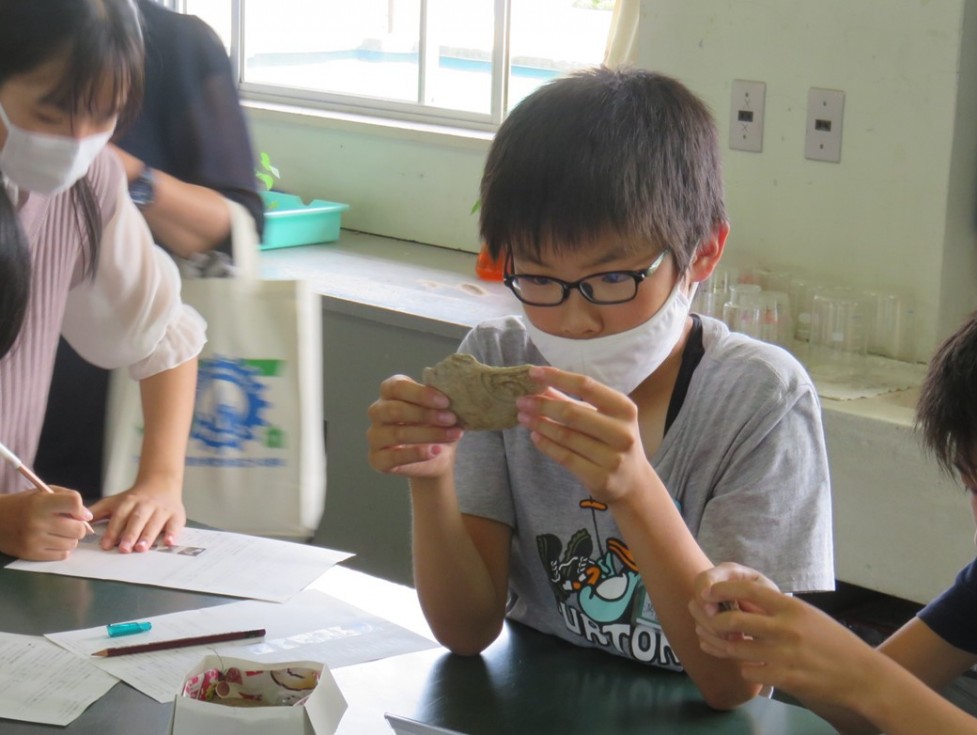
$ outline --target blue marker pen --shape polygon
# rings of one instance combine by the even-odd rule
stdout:
[[[134,634],[149,631],[152,627],[151,622],[126,622],[128,623],[110,624],[106,626],[107,633],[111,637],[116,637]]]

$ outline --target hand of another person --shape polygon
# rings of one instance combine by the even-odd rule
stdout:
[[[456,444],[464,432],[457,425],[457,417],[448,409],[449,399],[436,389],[423,385],[404,375],[395,375],[383,381],[380,387],[380,397],[368,409],[370,424],[367,434],[369,449],[368,457],[370,465],[380,472],[415,477],[439,477],[450,471]]]
[[[740,609],[750,612],[764,613],[763,610],[744,601],[741,606],[740,601],[732,599],[717,599],[714,586],[722,582],[739,581],[765,586],[779,594],[779,588],[771,581],[754,569],[730,562],[724,562],[697,575],[693,582],[695,591],[688,607],[696,624],[696,629],[702,650],[714,656],[722,658],[730,658],[725,651],[725,642],[732,640],[741,640],[745,637],[741,632],[717,631],[712,624],[717,620],[725,622],[727,618],[716,618],[717,613]]]
[[[81,496],[75,491],[53,486],[54,493],[32,490],[0,496],[0,551],[25,560],[44,561],[65,560],[87,533],[85,522],[93,519],[93,514],[84,506]]]
[[[768,579],[755,570],[726,562],[697,576],[695,596],[689,606],[703,650],[711,655],[740,661],[743,679],[782,689],[807,702],[815,701],[850,707],[859,689],[864,670],[860,664],[868,662],[875,652],[850,631],[813,606],[783,593]],[[739,609],[722,610],[719,603],[735,601]]]
[[[533,367],[530,371],[530,378],[548,387],[543,393],[521,397],[517,401],[520,424],[531,430],[531,438],[539,450],[574,473],[597,501],[609,504],[621,499],[634,490],[648,486],[654,471],[647,459],[640,438],[637,407],[630,398],[586,376],[550,367]]]
[[[125,492],[103,498],[93,505],[91,509],[95,520],[110,519],[101,542],[102,548],[108,550],[117,546],[119,551],[124,553],[145,551],[152,547],[160,535],[167,546],[175,545],[177,536],[186,524],[186,513],[182,502],[181,487],[172,481],[153,478],[145,480],[138,480],[134,486]]]

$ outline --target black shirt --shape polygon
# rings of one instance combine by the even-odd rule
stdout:
[[[210,188],[251,211],[260,233],[263,225],[263,204],[256,187],[254,156],[249,130],[241,107],[231,66],[222,42],[210,27],[197,17],[167,10],[151,0],[137,0],[143,19],[146,52],[144,97],[138,116],[116,141],[119,147],[144,161],[148,165],[188,183]],[[229,240],[219,248],[230,253]]]

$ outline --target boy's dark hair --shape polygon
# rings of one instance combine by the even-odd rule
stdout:
[[[726,219],[718,136],[712,116],[705,104],[677,80],[649,71],[600,67],[552,81],[525,98],[501,125],[490,149],[481,184],[480,234],[494,258],[509,250],[518,255],[538,256],[543,249],[567,253],[608,232],[617,232],[637,248],[648,245],[671,248],[679,269],[685,271],[699,245]]]
[[[940,346],[930,363],[917,406],[916,425],[926,445],[934,454],[942,469],[950,474],[957,468],[970,479],[977,479],[977,311],[959,329]]]

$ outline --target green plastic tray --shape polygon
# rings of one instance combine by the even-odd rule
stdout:
[[[260,248],[263,250],[337,241],[340,233],[342,212],[350,208],[348,204],[314,199],[306,205],[299,196],[273,191],[263,191],[262,195],[265,205],[265,218],[264,231]]]

